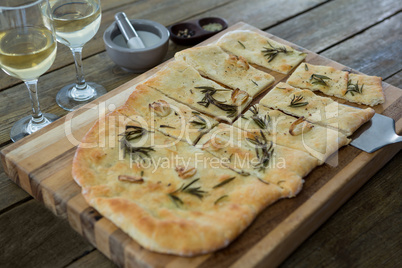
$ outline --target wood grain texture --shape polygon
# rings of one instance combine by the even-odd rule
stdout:
[[[275,35],[306,48],[315,52],[319,52],[358,33],[366,28],[383,20],[396,13],[402,9],[402,5],[401,1],[387,0],[380,1],[374,0],[358,0],[354,1],[344,0],[335,0],[322,5],[311,11],[291,19],[279,25],[269,29],[269,32]]]
[[[6,171],[10,174],[17,170],[19,183],[56,214],[65,217],[73,228],[95,245],[102,243],[99,248],[107,256],[120,265],[160,266],[169,264],[181,267],[205,267],[218,264],[223,266],[247,264],[252,263],[262,265],[268,260],[278,264],[317,227],[327,218],[370,177],[396,153],[394,149],[383,149],[374,154],[366,154],[350,146],[344,148],[332,159],[338,163],[334,166],[326,164],[314,170],[307,178],[303,191],[294,199],[282,200],[262,212],[249,229],[227,248],[210,255],[193,258],[182,258],[154,253],[145,250],[105,219],[89,208],[81,196],[79,187],[74,184],[70,176],[72,153],[80,138],[98,117],[100,111],[83,108],[40,132],[36,133],[17,143],[7,147],[2,153],[7,162]],[[148,76],[158,69],[140,76],[96,101],[100,107],[107,107],[111,104],[117,106],[123,103],[131,91],[130,87]],[[402,91],[385,83],[386,93],[394,96],[381,108],[384,112],[398,120],[402,109],[396,104],[402,99]],[[343,68],[339,64],[319,57],[311,52],[307,60],[322,62]],[[230,29],[244,28],[258,30],[246,24],[237,24]],[[66,125],[72,123],[67,129],[71,134],[66,133]],[[258,257],[251,259],[248,254]],[[399,125],[398,131],[402,130],[402,125]],[[371,166],[361,172],[367,165]],[[317,199],[321,202],[314,203]],[[216,40],[217,36],[210,41]]]
[[[402,257],[400,253],[402,246],[401,240],[393,237],[402,231],[402,219],[400,215],[402,208],[402,202],[400,195],[402,188],[402,152],[399,152],[390,163],[389,163],[370,180],[337,212],[312,236],[305,241],[302,246],[279,267],[310,267],[308,263],[315,261],[317,267],[397,267],[402,263]],[[390,253],[385,256],[378,254],[378,247]],[[351,253],[352,252],[359,252],[359,254]],[[400,214],[395,214],[396,210]]]
[[[31,200],[16,208],[0,215],[0,227],[2,231],[0,238],[0,267],[60,267],[66,265],[74,260],[76,256],[84,254],[85,252],[93,250],[93,246],[81,239],[75,239],[80,236],[75,232],[67,227],[67,222],[53,215],[44,206],[38,202]],[[41,258],[37,258],[37,254],[41,254]],[[25,217],[20,217],[22,213]],[[14,242],[19,240],[19,244]],[[20,229],[22,225],[24,228]]]
[[[327,50],[320,54],[325,57],[330,58],[347,66],[358,70],[369,75],[374,75],[382,77],[385,79],[394,74],[395,70],[402,70],[402,59],[394,56],[397,55],[402,55],[402,13],[399,13],[391,18],[349,39],[341,44]],[[369,50],[363,49],[368,45],[372,48]]]

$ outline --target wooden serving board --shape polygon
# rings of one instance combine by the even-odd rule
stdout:
[[[368,154],[350,146],[343,147],[323,165],[318,167],[306,177],[303,189],[296,198],[281,200],[267,208],[258,216],[248,229],[226,248],[213,253],[190,258],[154,253],[143,248],[108,220],[87,204],[81,194],[81,189],[73,180],[71,174],[72,160],[79,141],[99,117],[123,104],[133,90],[134,86],[152,75],[165,65],[161,65],[143,74],[76,111],[71,113],[49,126],[5,148],[1,153],[2,164],[9,177],[35,198],[43,203],[54,213],[68,220],[72,228],[85,237],[96,247],[120,267],[159,267],[163,266],[174,267],[224,267],[277,266],[373,175],[400,150],[401,146],[394,145],[385,147],[374,153]],[[397,133],[402,132],[401,106],[402,90],[383,82],[386,99],[385,104],[375,107],[376,112],[395,118]],[[238,23],[199,45],[212,43],[226,32],[239,29],[246,29],[258,32],[280,42],[285,43],[308,54],[305,62],[332,66],[338,69],[349,69],[344,66],[252,27],[244,23]],[[275,76],[277,82],[286,80],[285,75],[269,72]]]

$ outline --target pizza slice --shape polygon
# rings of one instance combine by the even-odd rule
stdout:
[[[175,59],[183,61],[195,68],[200,74],[233,89],[239,89],[245,91],[253,98],[254,98],[269,87],[274,81],[274,77],[249,65],[247,61],[242,57],[237,56],[226,53],[218,45],[209,45],[207,46],[195,47],[183,50],[175,54]]]
[[[283,74],[287,74],[304,60],[307,54],[296,50],[289,46],[279,43],[264,36],[256,32],[245,30],[239,30],[237,31],[232,31],[224,35],[218,40],[217,44],[225,50],[235,55],[243,57],[249,62]]]
[[[269,93],[260,100],[260,105],[263,105],[267,107],[280,110],[288,114],[298,117],[303,117],[310,122],[338,129],[347,136],[349,136],[363,124],[368,121],[374,116],[375,112],[374,110],[370,108],[362,109],[340,104],[329,98],[323,97],[316,95],[310,90],[302,90],[291,86],[285,83],[278,83]]]
[[[276,144],[271,141],[263,131],[257,132],[249,132],[233,126],[225,124],[220,124],[211,131],[202,137],[196,146],[206,151],[220,159],[223,165],[227,166],[242,176],[256,178],[263,183],[269,185],[273,184],[279,188],[283,197],[293,197],[301,190],[303,182],[302,178],[306,175],[320,163],[316,158],[305,152]]]
[[[382,78],[375,76],[371,76],[349,73],[347,89],[343,91],[339,97],[347,100],[351,102],[373,106],[384,103],[385,101],[384,93],[382,87]]]
[[[308,122],[304,117],[296,118],[285,114],[277,110],[272,110],[262,105],[256,104],[251,107],[248,111],[233,124],[236,127],[255,133],[263,131],[268,140],[270,140],[279,145],[288,147],[308,153],[318,159],[322,163],[342,146],[346,145],[351,141],[346,136],[339,131]]]
[[[182,61],[174,61],[167,64],[163,69],[159,71],[153,76],[143,83],[145,85],[155,89],[169,97],[198,111],[228,122],[232,122],[237,115],[253,100],[247,92],[238,89],[234,90],[225,88],[214,82],[201,76],[194,68]]]
[[[322,66],[303,63],[297,67],[288,79],[287,82],[290,85],[298,88],[307,89],[314,91],[320,91],[327,95],[334,96],[341,96],[342,92],[346,91],[348,84],[348,72],[341,71],[329,66]]]
[[[225,166],[218,165],[211,155],[184,142],[175,140],[159,132],[152,132],[142,128],[135,122],[115,111],[100,119],[88,132],[78,148],[73,161],[73,177],[82,188],[82,193],[87,202],[145,248],[156,252],[189,256],[210,252],[226,246],[238,236],[252,221],[260,211],[283,196],[279,186],[266,184],[251,176],[241,176]],[[286,174],[278,172],[277,176]]]
[[[155,129],[167,135],[187,142],[194,145],[202,135],[207,132],[218,123],[216,120],[190,108],[187,106],[177,102],[154,89],[140,83],[129,97],[124,105],[118,109],[118,112],[141,124],[145,129]]]

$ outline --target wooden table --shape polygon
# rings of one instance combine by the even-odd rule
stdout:
[[[105,29],[111,23],[116,12],[125,11],[128,17],[154,20],[167,26],[176,22],[208,16],[223,16],[230,25],[242,21],[369,75],[381,76],[383,80],[402,89],[402,2],[395,0],[328,0],[236,0],[207,0],[203,1],[151,0],[147,1],[125,0],[118,1],[102,0],[103,15],[100,29],[95,37],[84,48],[84,65],[87,80],[99,82],[109,91],[136,77],[136,74],[124,72],[111,61],[104,50],[102,36]],[[402,204],[401,200],[402,184],[402,153],[400,152],[386,165],[281,264],[282,267],[402,267]],[[70,227],[66,221],[55,216],[43,206],[11,181],[0,166],[0,267],[114,267],[113,263]],[[30,111],[27,91],[20,81],[0,72],[0,150],[10,144],[9,132],[13,123]],[[57,57],[49,72],[42,76],[39,83],[42,110],[63,116],[67,113],[56,105],[55,95],[62,86],[73,81],[75,74],[71,52],[65,47],[59,44]],[[170,43],[167,59],[186,47]]]

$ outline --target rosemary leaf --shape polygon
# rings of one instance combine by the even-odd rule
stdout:
[[[240,41],[238,41],[239,44],[245,49],[246,49],[245,45]]]
[[[347,90],[345,94],[350,93],[353,97],[355,93],[360,94],[364,93],[363,92],[363,88],[364,84],[359,88],[358,81],[354,85],[349,79],[347,86]]]
[[[230,182],[236,178],[237,177],[233,177],[229,178],[214,186],[213,185],[213,189],[219,188],[220,187]]]
[[[308,102],[302,102],[302,101],[304,97],[300,95],[298,96],[294,95],[290,103],[289,107],[300,107],[308,105]]]
[[[184,203],[180,198],[176,196],[171,193],[168,194],[169,197],[176,206],[177,207],[181,207],[179,206],[184,204]]]
[[[194,87],[198,89],[203,89],[200,91],[204,94],[205,94],[202,100],[197,102],[199,104],[207,108],[208,108],[210,104],[212,104],[222,110],[227,112],[227,117],[232,117],[236,116],[237,112],[237,107],[236,105],[232,105],[226,104],[224,102],[216,100],[213,96],[217,91],[232,91],[228,89],[215,89],[212,87],[208,87],[202,86],[200,87]]]
[[[176,129],[174,127],[167,125],[160,125],[160,128],[167,128]]]
[[[312,84],[317,84],[325,86],[328,86],[326,82],[324,81],[327,80],[332,80],[332,79],[326,76],[317,74],[312,74],[310,78],[310,80],[314,80],[312,82]]]
[[[225,198],[229,197],[227,196],[229,195],[224,195],[220,197],[214,202],[214,205],[216,205]]]
[[[257,177],[259,181],[260,181],[265,184],[269,185],[270,183],[258,177]]]
[[[286,54],[292,51],[288,51],[285,46],[276,48],[277,47],[272,46],[272,45],[268,40],[267,42],[269,46],[270,47],[263,47],[265,48],[261,51],[267,59],[269,63],[270,62],[280,53],[282,53]]]
[[[181,191],[182,192],[186,193],[191,194],[197,197],[201,200],[207,192],[200,189],[202,187],[189,187],[193,184],[199,180],[199,178],[198,178],[194,180],[187,185],[182,188]]]
[[[305,65],[305,71],[308,71],[309,69],[306,63]]]
[[[200,126],[200,129],[204,129],[207,127],[207,123],[206,120],[199,115],[198,114],[194,114],[195,118],[196,116],[198,120],[199,118],[199,121],[193,120],[188,122],[196,126]]]
[[[254,83],[257,87],[258,85],[255,81],[251,79],[252,83]]]

